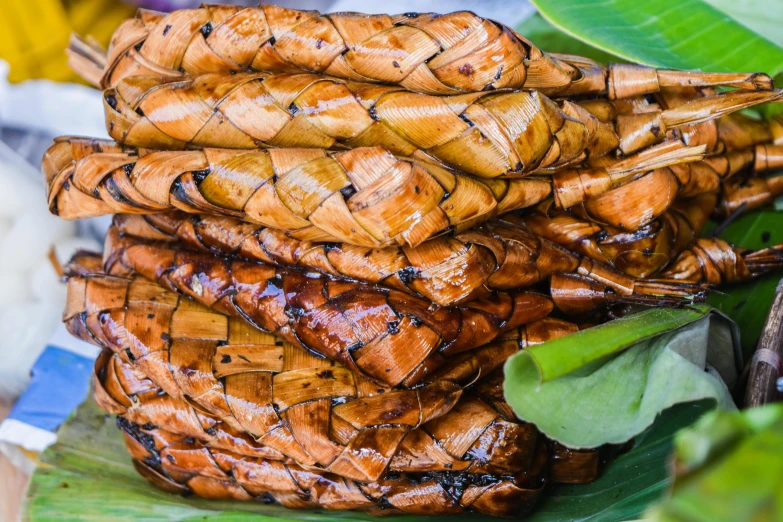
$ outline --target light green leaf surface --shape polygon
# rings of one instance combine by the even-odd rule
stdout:
[[[611,62],[622,62],[626,61],[615,55],[601,50],[591,45],[571,36],[556,28],[538,13],[536,13],[516,27],[516,31],[523,35],[541,49],[549,53],[573,54],[586,57],[605,64]]]
[[[781,28],[783,24],[783,6],[779,0],[706,0],[709,4],[730,16],[748,28],[779,46],[783,46],[783,32]]]
[[[741,370],[738,339],[730,320],[701,306],[682,310],[653,309],[530,348],[511,357],[505,365],[505,396],[519,417],[534,424],[549,437],[569,447],[586,448],[627,441],[650,426],[661,412],[675,404],[708,399],[723,408],[733,408],[734,404],[724,381],[733,384]]]
[[[532,0],[544,17],[551,23],[565,32],[600,49],[631,61],[658,67],[724,72],[759,71],[774,75],[783,70],[783,48],[758,35],[729,16],[701,0],[608,0],[600,2],[589,2],[581,0]]]
[[[292,511],[278,506],[243,502],[221,502],[175,496],[156,489],[135,473],[113,418],[100,411],[90,397],[60,430],[58,442],[41,456],[42,463],[33,476],[27,499],[27,520],[31,522],[80,522],[84,521],[139,522],[217,522],[260,521],[264,522],[302,520],[321,522],[334,522],[356,520],[380,520],[363,514],[327,511]],[[608,464],[601,477],[592,484],[581,486],[558,486],[549,490],[542,505],[527,522],[556,522],[571,521],[616,522],[637,518],[650,503],[658,499],[669,483],[664,463],[671,452],[673,434],[679,429],[690,424],[707,410],[708,405],[697,403],[677,406],[665,412],[651,428],[636,438],[633,448]],[[463,516],[435,517],[392,516],[379,519],[385,522],[440,522],[459,520],[466,522],[498,522],[496,518],[472,514]]]
[[[717,411],[706,415],[691,427],[677,434],[675,441],[675,462],[677,471],[672,496],[650,510],[648,519],[659,522],[724,522],[747,521],[783,521],[783,403],[741,412]]]

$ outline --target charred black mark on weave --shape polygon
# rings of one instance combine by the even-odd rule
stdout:
[[[414,192],[417,194],[421,193],[420,192],[420,188],[417,184],[415,187],[414,185]]]
[[[164,37],[168,34],[172,27],[172,25],[171,24],[167,24],[164,28],[162,33]]]
[[[231,356],[227,354],[223,354],[221,359],[221,363],[224,364],[229,364],[233,361],[232,360]]]
[[[601,241],[606,240],[609,235],[607,231],[603,230],[602,230],[598,232],[593,236],[595,240],[600,242]]]
[[[289,318],[296,319],[304,316],[306,312],[303,308],[289,305],[285,305],[284,312]]]
[[[376,106],[374,105],[369,108],[368,112],[371,118],[376,121],[380,121],[380,119],[378,115],[377,114]]]
[[[248,363],[252,363],[251,362],[246,356],[240,354],[236,356],[239,358],[239,359]]]
[[[360,348],[364,346],[364,343],[362,341],[358,341],[348,346],[347,349],[349,353],[359,349]]]
[[[392,63],[393,67],[398,68],[400,68],[400,64],[396,61],[392,61]]]
[[[410,316],[413,326],[417,328],[421,326],[423,323],[423,321],[419,318],[414,316]]]
[[[149,319],[153,319],[155,316],[155,314],[153,313],[149,313],[148,315],[147,313],[147,318]]]
[[[340,189],[340,191],[342,195],[345,199],[348,199],[353,196],[357,192],[353,185],[350,185]]]
[[[115,95],[111,94],[107,94],[105,98],[106,101],[111,108],[116,111],[117,109],[118,103]]]
[[[657,137],[660,133],[661,131],[661,127],[657,125],[655,125],[650,127],[650,131],[653,135]]]
[[[135,362],[136,358],[135,356],[129,348],[127,349],[126,350],[126,354],[128,358],[131,362]]]
[[[324,43],[323,39],[319,38],[318,38],[315,45],[316,49],[320,49],[322,48]]]
[[[310,382],[306,382],[304,383],[303,383],[301,387],[304,389],[308,388],[311,384]]]
[[[275,503],[275,499],[270,492],[264,492],[261,498],[261,502],[265,504],[271,504]]]
[[[503,65],[499,66],[496,74],[493,79],[495,80],[499,80],[501,77],[503,69]]]
[[[473,123],[465,112],[462,112],[458,117],[465,122],[471,126],[471,127],[474,126],[474,123]]]
[[[134,163],[130,163],[123,165],[123,169],[126,176],[130,177],[136,164],[134,161]]]
[[[331,369],[327,369],[317,373],[316,376],[322,379],[327,379],[336,380],[334,373]]]
[[[387,324],[387,331],[388,331],[390,335],[394,335],[398,333],[399,333],[399,321],[389,321]]]
[[[211,171],[210,167],[205,169],[196,171],[191,171],[191,175],[192,175],[197,186],[201,184],[208,175],[209,175]]]
[[[134,46],[135,51],[139,52],[140,51],[142,47],[144,42],[140,42]]]
[[[293,102],[289,105],[288,110],[292,116],[297,114],[300,110],[300,108]]]
[[[207,22],[207,23],[203,25],[200,29],[200,31],[205,38],[207,38],[210,34],[214,28],[211,22]]]
[[[165,342],[167,342],[171,340],[171,336],[167,333],[166,334],[165,332],[160,335],[160,339],[164,341]]]
[[[144,460],[151,467],[159,468],[160,465],[159,454],[155,444],[154,438],[150,435],[141,431],[139,425],[130,422],[122,417],[118,416],[116,420],[117,427],[126,433],[141,444],[151,455]]]
[[[409,266],[398,271],[398,276],[404,285],[408,285],[409,284],[418,277],[418,271],[415,267]]]

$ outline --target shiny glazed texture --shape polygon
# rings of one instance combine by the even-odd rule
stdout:
[[[231,462],[249,463],[256,472],[278,470],[274,473],[229,474],[224,478],[251,493],[260,487],[273,492],[290,487],[280,470],[324,474],[340,484],[352,482],[334,475],[335,471],[367,483],[372,474],[384,474],[381,485],[400,480],[399,472],[406,472],[417,481],[437,476],[444,487],[457,481],[465,487],[481,483],[482,489],[465,498],[462,507],[505,516],[539,497],[547,451],[533,426],[518,423],[502,396],[502,374],[485,379],[455,405],[458,389],[443,380],[437,392],[426,386],[414,391],[390,391],[354,375],[354,389],[325,385],[334,380],[343,381],[341,367],[253,329],[242,321],[225,317],[142,279],[131,281],[94,272],[100,260],[85,255],[69,266],[69,297],[66,323],[74,335],[111,349],[96,360],[95,398],[103,409],[122,416],[146,434],[166,431],[191,447],[206,447],[212,456],[231,456]],[[598,472],[598,452],[567,452],[549,443],[554,460],[549,476],[553,481],[580,482],[593,480]],[[553,318],[533,323],[524,334],[524,343],[535,344],[576,330],[575,325]],[[171,468],[157,470],[170,480],[180,473],[199,475],[199,462],[191,462],[184,453],[175,453],[167,458]],[[515,503],[484,503],[498,493],[495,488],[514,493]],[[395,506],[407,512],[450,512],[443,506]],[[153,331],[133,317],[153,314],[160,327]],[[369,509],[365,506],[331,505],[333,509]],[[125,299],[125,307],[105,309],[111,302],[116,306]],[[406,431],[405,437],[388,437],[396,431]],[[334,501],[347,502],[345,490]],[[194,486],[195,493],[215,498]],[[139,469],[148,478],[149,469]],[[485,498],[477,504],[474,496]],[[231,497],[248,500],[248,496]]]
[[[260,332],[238,319],[230,319],[143,279],[125,279],[90,272],[69,278],[69,306],[66,312],[66,325],[74,335],[115,352],[115,358],[108,354],[98,362],[96,398],[105,410],[196,438],[211,446],[267,458],[288,459],[364,482],[378,479],[387,471],[462,471],[473,473],[525,474],[535,454],[539,437],[534,426],[503,418],[492,404],[470,394],[459,401],[463,389],[454,381],[441,379],[412,390],[390,389],[353,373],[341,366]],[[158,388],[152,393],[142,393],[141,380]],[[123,307],[100,305],[108,302],[126,303]],[[225,432],[212,430],[218,423]],[[139,320],[152,314],[150,322]]]
[[[515,180],[480,180],[444,169],[433,163],[397,158],[381,148],[364,148],[341,152],[330,152],[320,149],[273,149],[266,151],[236,151],[221,149],[152,152],[147,150],[127,149],[109,141],[84,138],[60,138],[49,148],[43,162],[51,211],[67,219],[118,213],[153,213],[177,208],[187,212],[220,214],[284,230],[301,240],[341,242],[372,247],[400,244],[416,245],[446,230],[465,230],[500,213],[532,205],[546,198],[552,190],[548,179],[530,178]]]
[[[353,148],[380,145],[396,155],[435,158],[443,164],[478,177],[521,176],[545,168],[554,169],[614,151],[627,155],[664,141],[669,130],[702,122],[748,107],[778,99],[782,92],[737,91],[696,97],[668,110],[649,105],[642,113],[620,113],[611,102],[604,100],[602,106],[561,101],[559,105],[538,92],[482,92],[445,97],[417,94],[394,87],[348,82],[316,75],[211,73],[190,79],[164,81],[159,77],[131,76],[103,93],[108,134],[126,145],[164,149],[207,147],[242,149],[279,147]]]
[[[399,84],[411,90],[436,94],[474,92],[505,87],[539,89],[565,94],[606,92],[614,98],[653,93],[666,86],[730,85],[738,88],[770,89],[773,81],[766,74],[740,74],[661,71],[636,65],[616,65],[608,69],[583,57],[548,55],[510,28],[465,11],[441,15],[436,14],[368,15],[357,13],[335,13],[324,15],[314,11],[299,11],[263,4],[256,8],[213,5],[165,14],[140,9],[137,18],[123,23],[113,35],[108,55],[101,64],[93,64],[92,79],[104,85],[114,85],[124,77],[142,74],[167,76],[196,75],[204,72],[256,70],[285,72],[301,70],[356,80]],[[75,50],[75,62],[84,61],[92,53]]]
[[[349,369],[385,384],[411,386],[420,383],[455,354],[476,348],[519,326],[547,316],[554,307],[549,297],[533,292],[496,293],[489,297],[453,307],[438,307],[423,299],[403,292],[361,283],[327,278],[319,274],[194,252],[166,243],[152,243],[129,237],[120,237],[113,228],[108,235],[105,254],[107,272],[122,275],[135,272],[192,298],[225,314],[244,319],[259,328],[279,335],[288,341],[343,364]]]
[[[402,513],[421,515],[442,515],[474,512],[506,517],[523,516],[533,509],[544,491],[543,480],[518,485],[513,478],[488,475],[473,475],[457,472],[435,472],[427,474],[391,474],[387,477],[370,483],[357,482],[323,471],[303,467],[296,464],[237,455],[223,450],[209,448],[197,441],[156,428],[146,428],[118,419],[136,470],[154,485],[165,491],[186,495],[194,494],[209,499],[255,501],[280,504],[291,509],[323,508],[333,510],[360,510],[375,515]],[[538,451],[535,471],[542,473],[546,462],[546,451]]]
[[[645,285],[599,263],[583,258],[529,232],[517,217],[491,221],[455,236],[432,239],[417,247],[374,249],[340,244],[300,242],[277,230],[257,227],[226,218],[203,215],[196,217],[180,214],[169,213],[157,215],[116,215],[114,223],[119,233],[147,240],[180,241],[189,247],[198,250],[260,261],[279,266],[297,266],[330,275],[373,283],[417,294],[442,306],[449,306],[479,298],[490,299],[493,291],[529,287],[559,272],[572,272],[610,287],[621,299],[645,296]],[[688,300],[688,292],[699,293],[699,289],[661,283],[655,287],[660,304],[677,304],[677,299]]]

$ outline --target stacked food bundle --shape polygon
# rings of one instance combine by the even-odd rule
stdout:
[[[503,396],[502,363],[516,351],[622,315],[630,305],[681,306],[704,298],[710,284],[747,279],[782,265],[777,249],[749,252],[696,236],[711,214],[733,215],[768,202],[783,190],[783,179],[762,174],[783,164],[783,122],[758,122],[735,111],[783,97],[764,74],[720,74],[657,70],[635,65],[602,66],[580,57],[547,54],[507,27],[469,13],[384,15],[322,14],[275,7],[208,6],[167,15],[143,10],[117,30],[107,54],[79,40],[71,48],[72,65],[104,90],[107,130],[116,141],[69,137],[56,140],[44,160],[51,212],[69,219],[116,213],[102,256],[81,253],[69,266],[65,321],[72,333],[106,349],[96,364],[95,397],[103,408],[117,415],[138,472],[164,490],[207,497],[278,502],[286,506],[425,514],[471,511],[504,516],[529,512],[549,482],[583,483],[596,478],[604,451],[565,449],[517,418]]]

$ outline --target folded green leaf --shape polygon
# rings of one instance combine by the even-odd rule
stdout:
[[[596,3],[579,0],[532,0],[542,15],[554,25],[569,34],[600,49],[631,61],[658,67],[724,72],[761,71],[774,76],[783,69],[783,49],[701,0],[658,0],[654,1],[618,0]]]
[[[777,404],[740,412],[719,411],[706,415],[693,426],[677,434],[674,453],[676,474],[672,496],[648,512],[648,519],[659,522],[718,522],[783,520],[783,405]]]
[[[733,385],[742,367],[737,332],[731,321],[703,306],[680,310],[652,309],[531,348],[517,354],[508,360],[505,367],[505,396],[519,417],[534,424],[549,437],[573,448],[597,447],[604,444],[625,442],[649,427],[663,410],[676,404],[707,399],[722,408],[734,408],[727,384]]]

